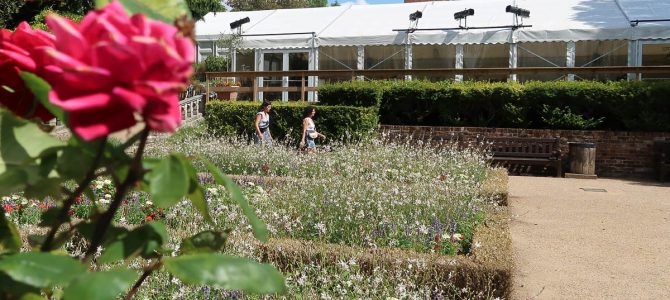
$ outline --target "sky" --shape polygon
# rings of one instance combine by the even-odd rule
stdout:
[[[360,4],[375,4],[394,3],[402,3],[405,1],[401,0],[339,0],[337,1],[341,4],[347,3]],[[334,0],[329,0],[329,3],[333,3],[336,1]]]

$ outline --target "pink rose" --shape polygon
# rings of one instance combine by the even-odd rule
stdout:
[[[23,117],[28,118],[36,117],[45,122],[53,118],[53,115],[34,99],[33,95],[19,76],[19,72],[26,71],[40,74],[44,59],[42,49],[53,46],[54,42],[54,37],[46,32],[39,30],[33,30],[26,22],[22,22],[14,32],[4,29],[0,30],[0,104],[16,114]]]
[[[55,48],[43,50],[48,60],[44,76],[52,85],[53,89],[49,96],[51,102],[68,112],[70,128],[77,134],[88,141],[134,126],[138,121],[144,121],[151,130],[163,132],[173,132],[181,122],[178,94],[184,87],[192,73],[194,46],[189,38],[180,37],[176,28],[164,23],[147,19],[144,15],[139,14],[129,17],[119,3],[115,1],[102,9],[88,13],[79,25],[59,16],[47,16],[47,23],[56,36]]]

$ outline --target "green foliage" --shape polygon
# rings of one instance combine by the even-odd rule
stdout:
[[[35,15],[33,19],[30,23],[31,27],[42,30],[49,31],[49,29],[46,23],[46,17],[51,14],[56,14],[74,21],[74,22],[79,23],[83,18],[83,14],[74,13],[69,11],[55,11],[51,8],[45,8],[36,15]]]
[[[67,300],[70,299],[107,300],[117,299],[119,295],[129,289],[138,276],[136,272],[125,269],[115,270],[100,272],[92,272],[76,279],[63,291],[63,299]]]
[[[248,259],[218,254],[195,254],[193,255],[185,255],[178,257],[173,257],[165,259],[165,264],[168,271],[176,277],[187,283],[236,290],[243,290],[255,293],[275,293],[285,291],[284,281],[280,273],[271,266],[267,264],[261,264]]]
[[[375,107],[379,107],[382,97],[383,89],[383,85],[381,81],[366,82],[362,81],[353,81],[349,82],[343,82],[325,85],[319,88],[319,103],[326,105],[345,105],[352,106]]]
[[[48,13],[53,12],[72,19],[78,22],[85,13],[92,9],[94,0],[66,1],[29,1],[7,0],[0,0],[0,28],[7,28],[11,29],[16,27],[21,21],[26,21],[36,28],[45,29],[47,28],[44,22],[44,18]]]
[[[13,22],[13,15],[18,13],[23,3],[22,1],[10,0],[0,0],[0,28],[12,28],[16,26]]]
[[[517,128],[592,129],[651,131],[670,131],[670,103],[667,96],[670,92],[670,82],[609,82],[575,81],[511,83],[465,82],[460,83],[416,81],[387,81],[383,82],[351,82],[320,86],[321,96],[328,104],[374,105],[369,101],[375,93],[381,93],[380,116],[381,123],[399,125],[455,126],[508,127]]]
[[[211,12],[222,12],[227,11],[221,0],[186,0],[192,16],[194,20],[198,21],[203,19],[205,15]]]
[[[0,255],[8,253],[14,253],[20,251],[21,247],[21,238],[19,233],[15,225],[10,221],[6,218],[4,209],[0,206]]]
[[[165,22],[169,24],[173,24],[174,20],[179,17],[185,15],[190,17],[190,11],[185,0],[118,0],[129,14],[143,13],[149,18]],[[111,0],[95,0],[97,9],[104,6],[111,2]]]
[[[79,262],[68,256],[59,255],[48,253],[30,252],[20,253],[4,257],[0,262],[0,272],[4,273],[15,281],[38,288],[52,287],[61,284],[65,284],[86,272],[86,267]]]
[[[318,110],[314,119],[317,127],[317,131],[326,135],[329,140],[358,140],[370,137],[378,124],[377,110],[373,108],[345,106],[324,106],[318,105],[314,107]],[[205,118],[210,132],[225,135],[245,135],[249,136],[255,133],[254,124],[255,116],[258,111],[259,103],[238,101],[234,102],[211,101],[207,105]],[[270,128],[274,139],[286,139],[298,141],[301,135],[304,108],[309,104],[306,103],[285,103],[275,102],[270,113]]]
[[[327,6],[327,0],[284,0],[280,1],[274,0],[228,0],[227,4],[231,7],[233,11],[241,11],[264,10],[290,8],[319,7],[323,7]]]
[[[542,110],[542,121],[548,125],[554,128],[577,129],[588,129],[595,128],[603,122],[604,118],[596,119],[591,118],[587,119],[580,115],[572,113],[572,112],[568,106],[562,108],[556,107],[552,108],[544,103]]]
[[[207,72],[224,72],[228,70],[228,59],[224,56],[217,56],[211,55],[206,58],[204,62],[205,70]]]

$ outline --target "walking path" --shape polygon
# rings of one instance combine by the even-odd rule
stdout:
[[[514,282],[514,299],[670,299],[670,185],[647,182],[608,179],[588,180],[537,177],[510,177],[510,204],[512,216],[511,232],[516,266]],[[606,191],[585,191],[579,188],[605,189]]]

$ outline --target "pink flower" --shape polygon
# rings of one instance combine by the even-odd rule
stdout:
[[[119,3],[115,1],[102,9],[88,13],[79,25],[59,16],[47,16],[47,23],[56,36],[55,47],[43,50],[47,58],[45,77],[52,85],[53,89],[49,96],[51,102],[69,113],[69,124],[73,131],[86,140],[92,140],[133,126],[139,121],[144,121],[151,130],[163,132],[172,132],[181,124],[178,92],[182,90],[192,73],[194,47],[190,39],[179,36],[176,28],[164,23],[147,19],[144,15],[139,14],[129,17]]]
[[[0,104],[16,114],[23,117],[28,118],[36,117],[45,122],[53,118],[53,115],[34,99],[33,95],[25,85],[18,73],[26,71],[40,74],[44,59],[42,50],[46,47],[50,47],[54,45],[54,37],[46,32],[39,30],[33,30],[26,22],[22,22],[13,33],[6,29],[0,30]]]

